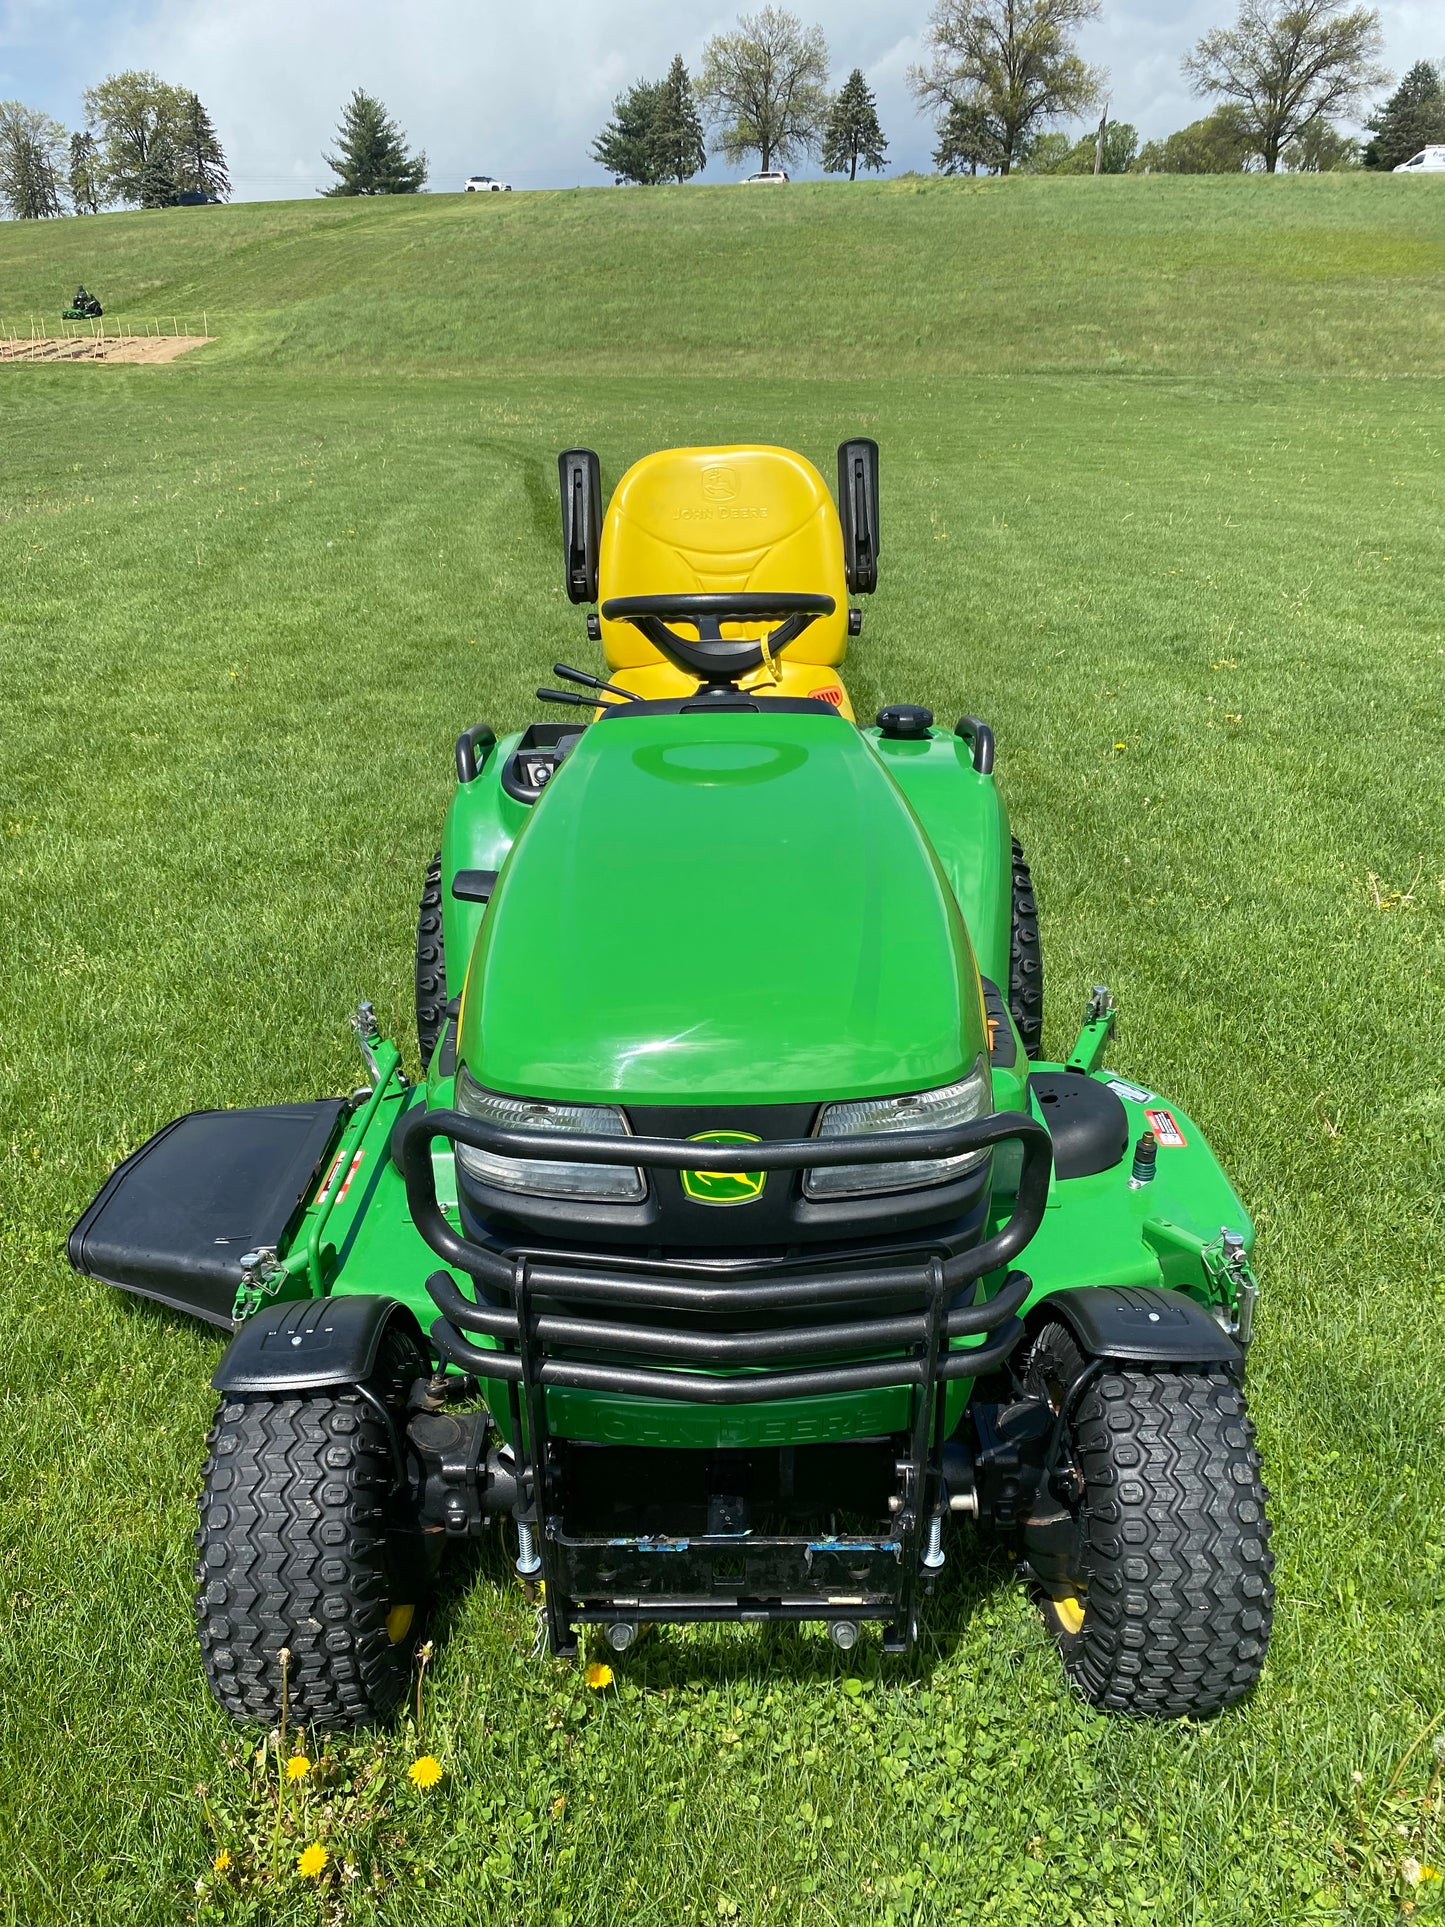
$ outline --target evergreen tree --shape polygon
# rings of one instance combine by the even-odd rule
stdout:
[[[90,132],[77,132],[71,136],[69,146],[69,191],[74,211],[78,214],[99,212],[105,201],[100,178],[100,155],[97,141]]]
[[[1365,124],[1373,136],[1365,149],[1363,163],[1366,168],[1387,171],[1409,159],[1427,145],[1445,143],[1445,72],[1423,59],[1411,67],[1393,94]]]
[[[0,203],[15,220],[51,218],[63,214],[61,170],[66,140],[65,130],[46,113],[28,108],[18,100],[0,101]]]
[[[886,164],[887,143],[878,120],[876,99],[860,68],[855,68],[832,103],[824,130],[822,160],[824,171],[831,173],[848,172],[850,181],[855,180],[859,163],[878,173]]]
[[[230,195],[230,185],[225,154],[209,114],[194,92],[179,90],[176,120],[177,185],[180,191],[200,193],[222,201]]]
[[[617,184],[653,185],[663,179],[663,159],[656,137],[666,83],[638,80],[614,101],[613,118],[593,143],[593,158],[612,175]]]
[[[683,183],[705,169],[707,144],[694,90],[682,57],[679,53],[674,58],[657,100],[652,132],[658,179]]]
[[[168,133],[161,133],[152,141],[144,163],[134,181],[134,198],[142,209],[151,209],[175,206],[178,189],[178,165],[175,151]]]
[[[338,177],[337,183],[323,192],[330,198],[419,192],[427,177],[426,153],[409,154],[404,133],[396,126],[379,100],[356,88],[346,106],[337,133],[338,154],[322,156]]]
[[[938,125],[938,142],[933,155],[935,167],[943,174],[977,174],[980,168],[987,172],[1001,164],[1002,146],[998,131],[981,101],[977,99],[952,100]]]

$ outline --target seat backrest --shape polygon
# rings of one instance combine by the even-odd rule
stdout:
[[[834,597],[835,613],[812,623],[786,651],[787,660],[833,666],[847,653],[847,595],[841,527],[831,494],[815,466],[791,450],[765,446],[667,449],[644,457],[627,471],[613,493],[602,528],[599,563],[599,598],[647,594],[752,591],[823,592]],[[663,662],[661,653],[631,624],[602,620],[602,634],[608,668],[619,670]],[[763,635],[773,624],[724,624],[724,634]]]

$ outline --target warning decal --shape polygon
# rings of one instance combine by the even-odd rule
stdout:
[[[358,1150],[354,1156],[335,1200],[338,1204],[345,1199],[359,1167],[365,1155],[364,1150]],[[316,1195],[315,1203],[320,1203],[325,1196],[338,1171],[344,1153],[339,1153]]]
[[[843,700],[843,693],[840,687],[836,685],[818,687],[808,692],[809,698],[824,701],[836,708],[840,708]]]
[[[1185,1148],[1186,1140],[1171,1112],[1166,1109],[1148,1109],[1145,1113],[1148,1124],[1160,1146],[1167,1148]]]

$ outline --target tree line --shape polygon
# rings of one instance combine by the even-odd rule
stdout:
[[[613,116],[594,142],[592,156],[621,184],[651,185],[690,180],[705,168],[709,148],[704,121],[713,129],[712,149],[734,164],[755,152],[764,173],[796,163],[803,155],[819,153],[825,171],[856,177],[859,166],[878,172],[885,164],[887,144],[878,119],[876,100],[860,68],[855,68],[836,95],[829,91],[830,60],[821,27],[805,28],[794,15],[770,6],[707,42],[695,81],[679,53],[663,81],[636,80],[614,103]]]
[[[1369,94],[1391,82],[1378,60],[1383,44],[1378,11],[1342,0],[1241,0],[1235,24],[1206,33],[1181,63],[1194,92],[1217,103],[1206,116],[1162,140],[1142,144],[1133,125],[1109,117],[1108,76],[1079,55],[1076,36],[1102,11],[1102,0],[937,0],[926,34],[927,62],[909,71],[909,84],[920,109],[935,116],[934,164],[942,173],[1058,173],[1316,171],[1352,166],[1387,169],[1445,135],[1445,71],[1421,60],[1366,125],[1372,138],[1363,147],[1335,123],[1360,112]],[[856,66],[836,94],[830,90],[831,61],[822,30],[771,4],[706,42],[695,79],[678,54],[663,80],[639,79],[619,96],[591,154],[621,185],[683,182],[703,171],[710,150],[735,165],[754,155],[764,172],[815,156],[829,174],[883,169],[888,145],[867,79]],[[1076,140],[1052,127],[1103,108],[1096,132]]]
[[[133,70],[109,76],[83,94],[86,126],[71,133],[56,119],[17,100],[0,101],[0,203],[17,219],[51,218],[67,212],[94,213],[111,206],[155,207],[175,204],[183,195],[224,201],[231,192],[226,157],[211,118],[195,91],[163,82],[155,73]]]
[[[226,201],[232,192],[226,156],[212,120],[195,92],[166,82],[152,72],[131,70],[108,77],[82,95],[87,127],[71,134],[51,116],[15,100],[0,102],[0,206],[17,220],[97,213],[114,205],[157,209],[190,200]],[[419,192],[427,178],[427,156],[409,151],[405,136],[378,100],[357,88],[346,105],[336,136],[336,152],[323,157],[338,179],[325,193],[341,196]]]
[[[786,10],[768,6],[706,42],[697,76],[691,79],[680,53],[662,81],[638,80],[615,99],[612,117],[593,143],[592,156],[621,184],[652,185],[690,180],[704,169],[709,150],[736,164],[756,153],[762,172],[785,169],[807,155],[819,155],[825,171],[856,177],[859,168],[882,170],[888,145],[879,122],[876,99],[861,69],[855,67],[836,94],[830,90],[830,59],[822,28],[808,27]]]
[[[1166,137],[1141,144],[1131,123],[1110,119],[1107,74],[1082,60],[1076,37],[1102,11],[1102,0],[936,0],[925,38],[928,59],[908,75],[919,108],[935,116],[934,166],[948,174],[1294,171],[1395,167],[1427,145],[1445,142],[1445,64],[1419,60],[1365,124],[1369,138],[1362,144],[1336,125],[1392,79],[1378,63],[1383,40],[1377,11],[1342,0],[1241,0],[1235,24],[1206,33],[1181,63],[1194,92],[1216,103],[1207,115]],[[874,95],[858,66],[835,92],[824,31],[771,4],[706,42],[695,78],[679,53],[662,79],[640,79],[618,96],[591,153],[621,183],[687,182],[705,169],[709,151],[736,165],[755,154],[764,173],[815,155],[829,174],[883,170],[888,150]],[[231,192],[225,150],[197,93],[132,69],[106,78],[83,95],[86,126],[75,132],[17,100],[0,101],[0,206],[18,220],[97,212],[109,206],[163,207],[191,197],[225,201]],[[334,197],[418,192],[427,180],[427,156],[415,151],[379,100],[358,88],[346,105],[327,164],[335,174]],[[1074,140],[1053,126],[1103,107],[1096,132]]]

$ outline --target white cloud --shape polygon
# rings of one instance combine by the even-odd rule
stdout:
[[[431,162],[431,186],[451,190],[471,171],[490,171],[523,186],[565,186],[604,180],[588,152],[617,92],[635,77],[661,74],[676,51],[695,68],[705,38],[733,22],[735,10],[714,0],[558,0],[531,6],[480,0],[412,0],[404,7],[372,0],[139,0],[123,15],[102,0],[4,0],[0,16],[0,95],[15,93],[75,126],[84,85],[123,66],[149,67],[200,92],[222,133],[240,198],[310,192],[331,178],[321,158],[353,86],[377,93]],[[1110,69],[1112,112],[1150,135],[1164,133],[1205,111],[1179,75],[1179,57],[1205,28],[1232,14],[1234,0],[1105,0],[1104,14],[1083,40],[1085,55]],[[902,6],[869,0],[791,0],[805,20],[819,19],[827,34],[837,81],[859,64],[877,92],[893,170],[930,167],[931,128],[917,113],[906,85],[906,69],[922,55],[928,0]],[[1382,8],[1390,62],[1398,71],[1416,58],[1445,55],[1438,0],[1393,0]],[[729,177],[714,157],[705,179]]]

